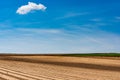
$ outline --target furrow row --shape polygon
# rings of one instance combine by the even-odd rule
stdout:
[[[8,69],[4,68],[0,68],[0,77],[4,79],[11,80],[51,80],[53,79],[48,79],[44,77],[40,77],[31,75],[24,73],[15,71]]]

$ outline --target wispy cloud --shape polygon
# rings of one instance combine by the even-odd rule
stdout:
[[[62,16],[63,17],[58,17],[55,19],[59,19],[57,20],[62,19],[63,19],[75,17],[85,15],[89,13],[85,12],[83,13],[68,13]]]
[[[100,23],[96,23],[82,24],[64,24],[65,27],[66,25],[66,27],[71,29],[72,30],[76,30],[80,32],[86,31],[84,32],[90,32],[98,30],[100,30],[100,27],[108,25],[107,23],[102,23],[98,22]]]
[[[0,39],[1,44],[0,48],[1,52],[13,52],[34,53],[59,53],[75,53],[79,52],[84,53],[90,52],[88,53],[97,52],[120,52],[119,47],[120,49],[120,36],[115,34],[103,31],[97,30],[93,30],[89,33],[84,32],[84,33],[79,30],[80,31],[76,30],[70,32],[70,30],[66,31],[64,29],[64,33],[63,34],[62,30],[56,29],[38,29],[22,28],[18,28],[11,31],[5,30],[4,33],[7,34],[5,33],[9,34],[8,37],[4,36],[4,38]],[[32,36],[25,36],[22,34],[30,34],[28,33],[35,34]],[[47,36],[46,35],[49,34],[61,34],[61,35]],[[35,36],[37,34],[43,34],[39,36]],[[64,34],[69,34],[67,35],[63,35]],[[18,35],[13,35],[16,34]],[[75,37],[70,37],[73,36]]]
[[[119,20],[120,20],[120,17],[114,17]]]
[[[47,6],[46,8],[43,4],[37,4],[32,2],[28,2],[28,4],[26,5],[24,5],[18,8],[18,11],[17,9],[16,13],[21,14],[23,15],[28,13],[34,10],[46,10]]]
[[[33,33],[37,33],[41,34],[39,33],[52,34],[57,34],[63,32],[61,30],[55,29],[41,29],[31,28],[33,29],[27,28],[17,28],[18,31],[26,32]]]
[[[90,21],[99,22],[102,20],[98,18],[92,18],[94,19],[90,19]]]

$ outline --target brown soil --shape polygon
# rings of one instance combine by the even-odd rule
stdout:
[[[98,57],[100,58],[94,57],[73,57],[55,56],[0,56],[0,80],[120,80],[120,59],[118,58],[116,59],[112,58]]]

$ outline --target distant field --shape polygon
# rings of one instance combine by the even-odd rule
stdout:
[[[94,56],[98,57],[96,56],[101,57],[120,57],[120,53],[92,53],[90,54],[63,54],[60,56],[69,56],[82,57],[89,57],[92,56],[90,57]]]
[[[13,53],[7,54],[1,53],[0,56],[64,56],[68,57],[66,56],[77,57],[120,57],[120,53],[89,53],[85,54],[84,52],[84,54],[80,53],[72,53],[68,54],[70,53],[64,54],[57,53],[59,54],[55,53],[57,54],[14,54],[16,53],[12,54]]]

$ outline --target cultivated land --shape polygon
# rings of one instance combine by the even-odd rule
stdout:
[[[88,56],[75,57],[76,55],[56,55],[49,56],[39,55],[2,55],[0,57],[0,80],[120,80],[120,57],[111,57],[113,56],[108,57],[98,56],[100,57],[94,56]],[[78,53],[77,55],[78,56]]]

